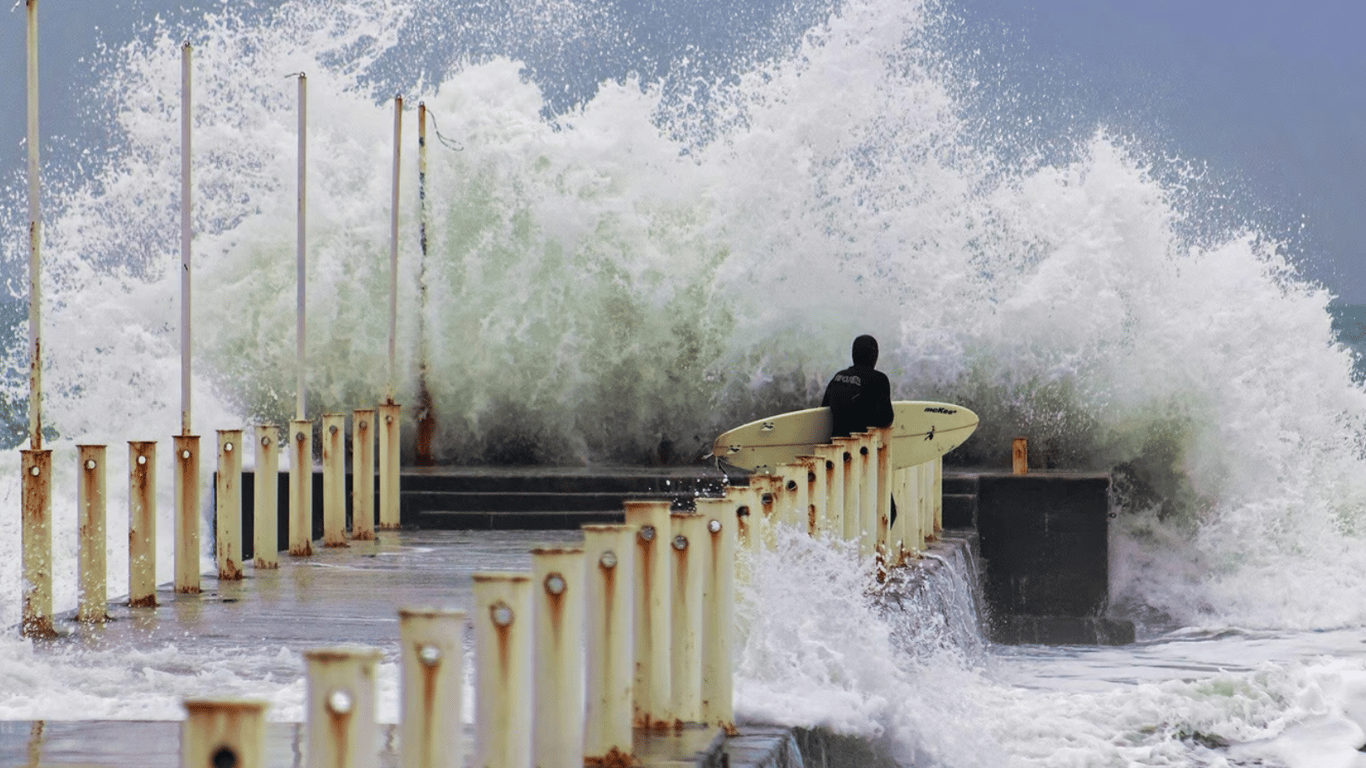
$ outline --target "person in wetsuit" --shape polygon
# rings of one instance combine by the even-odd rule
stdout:
[[[827,386],[821,405],[831,409],[833,418],[832,437],[843,437],[875,427],[890,426],[894,420],[888,376],[874,369],[879,351],[876,339],[870,335],[862,335],[853,340],[852,357],[854,365],[835,374]],[[890,520],[894,523],[897,517],[895,499],[890,502]]]
[[[891,426],[894,418],[888,377],[874,368],[879,354],[878,343],[872,335],[861,335],[854,340],[852,348],[853,366],[836,373],[827,386],[821,405],[831,409],[833,417],[832,437],[846,436],[875,427]]]

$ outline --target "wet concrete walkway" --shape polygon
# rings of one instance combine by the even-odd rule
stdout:
[[[282,556],[279,570],[256,570],[249,565],[241,582],[222,582],[205,574],[200,595],[176,595],[163,584],[157,609],[132,609],[111,602],[108,622],[100,626],[59,622],[67,637],[51,642],[113,652],[121,648],[151,648],[192,638],[198,647],[221,648],[225,653],[246,648],[288,648],[297,652],[314,647],[357,644],[379,648],[390,663],[397,658],[399,636],[398,609],[408,607],[449,607],[466,610],[472,599],[472,573],[487,570],[530,570],[530,548],[543,545],[571,545],[583,539],[579,531],[510,531],[504,532],[406,531],[381,533],[377,541],[354,541],[346,548],[319,549],[309,558]],[[179,722],[70,721],[0,722],[0,766],[177,768],[179,764]],[[714,728],[660,736],[640,734],[636,749],[643,766],[742,765],[724,755],[724,740]],[[303,726],[271,722],[267,735],[267,766],[306,766]],[[396,726],[380,724],[381,766],[397,766]]]

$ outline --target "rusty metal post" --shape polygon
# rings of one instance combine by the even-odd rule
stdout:
[[[676,723],[703,723],[702,691],[704,579],[709,563],[708,551],[710,544],[707,527],[708,519],[699,514],[673,514],[671,518],[672,599],[671,682],[673,705],[671,712]]]
[[[531,618],[531,578],[527,573],[473,573],[473,615],[475,650],[475,765],[505,768],[531,768],[532,693]]]
[[[843,484],[843,453],[834,443],[816,447],[817,473],[823,475],[823,485],[825,496],[823,515],[818,515],[817,526],[819,535],[826,538],[837,539],[842,538],[844,489]]]
[[[857,440],[853,437],[836,437],[831,440],[839,453],[842,464],[841,474],[843,478],[842,529],[841,538],[848,542],[857,542],[859,538],[860,486],[859,482],[860,468]]]
[[[129,441],[129,607],[156,607],[156,533],[157,511],[156,478],[156,441]]]
[[[775,475],[765,474],[750,475],[749,481],[758,505],[753,508],[751,518],[754,536],[753,548],[757,551],[761,549],[773,550],[776,546],[777,508],[781,502],[783,494],[781,478]]]
[[[585,741],[583,754],[587,763],[607,765],[631,765],[633,752],[634,632],[634,591],[636,584],[634,549],[635,528],[627,525],[584,525],[583,529],[586,572],[586,630]]]
[[[875,513],[875,533],[876,553],[881,570],[895,563],[895,553],[899,544],[892,537],[891,503],[891,430],[887,427],[871,429],[875,453],[873,459],[876,493],[874,509]]]
[[[375,436],[374,427],[376,412],[372,409],[358,409],[353,412],[352,464],[353,491],[352,496],[352,538],[356,540],[373,540],[375,536],[375,461],[374,446]]]
[[[267,703],[258,701],[187,700],[183,703],[188,715],[181,727],[181,768],[221,768],[226,765],[235,768],[265,768],[265,714]]]
[[[80,591],[77,617],[81,622],[98,623],[107,619],[106,500],[106,447],[102,445],[80,445],[78,449],[80,468],[80,485],[78,490],[79,570]]]
[[[380,495],[379,528],[383,530],[397,530],[400,525],[400,448],[401,405],[386,403],[379,406],[379,455],[380,473],[379,477]]]
[[[291,456],[289,498],[289,555],[294,556],[312,556],[312,479],[313,475],[312,456],[312,421],[304,419],[290,420],[290,435],[289,440]]]
[[[856,460],[859,466],[859,559],[867,559],[875,556],[877,549],[877,539],[878,523],[877,519],[876,454],[875,436],[871,431],[857,434],[857,453]]]
[[[177,470],[175,480],[176,507],[175,530],[175,589],[177,593],[196,594],[201,591],[200,574],[200,498],[199,494],[200,460],[199,436],[181,435],[173,437]]]
[[[936,539],[934,525],[933,507],[930,497],[930,493],[933,480],[933,469],[927,461],[917,466],[918,480],[918,507],[921,518],[921,525],[926,541]]]
[[[585,576],[584,553],[582,549],[547,549],[532,549],[534,649],[533,655],[535,688],[531,762],[538,768],[582,768],[585,742],[584,699],[584,652]]]
[[[304,652],[307,666],[307,698],[308,768],[374,768],[378,766],[376,703],[376,674],[381,655],[377,648],[314,648]]]
[[[897,507],[897,516],[891,525],[890,544],[891,565],[899,566],[904,565],[913,547],[909,537],[909,516],[906,504],[906,470],[896,469],[891,472],[890,494]]]
[[[826,482],[825,462],[814,455],[796,457],[806,472],[806,505],[798,523],[813,538],[817,536],[820,529],[820,525],[825,516],[826,498],[825,482]]]
[[[218,430],[217,474],[215,500],[215,547],[219,581],[242,580],[243,574],[241,477],[243,460],[242,430]]]
[[[734,643],[735,564],[737,544],[736,505],[732,499],[697,499],[697,513],[705,520],[707,535],[706,564],[703,585],[703,641],[701,679],[702,683],[702,722],[734,732],[732,651]]]
[[[328,413],[322,416],[323,504],[323,546],[328,548],[347,547],[345,532],[346,501],[345,496],[345,414]]]
[[[635,604],[635,652],[634,725],[640,728],[663,728],[672,726],[671,649],[670,645],[672,616],[669,601],[672,594],[669,563],[667,556],[671,530],[670,501],[628,501],[624,503],[626,523],[637,529],[634,557],[637,580]]]
[[[733,486],[727,490],[727,497],[737,505],[737,534],[740,548],[752,554],[758,552],[759,540],[756,524],[762,513],[760,495],[752,485],[754,477],[750,477],[750,486]]]
[[[1012,472],[1016,475],[1024,475],[1028,473],[1028,441],[1026,437],[1021,436],[1013,438],[1012,445]]]
[[[254,525],[253,537],[254,565],[257,569],[278,569],[278,522],[279,500],[278,482],[279,430],[275,425],[257,425],[256,430],[256,456],[253,517]]]
[[[46,638],[56,636],[53,624],[53,594],[51,512],[51,451],[47,449],[27,449],[22,451],[22,490],[23,598],[21,632],[22,636],[32,638]]]
[[[932,461],[932,482],[931,495],[933,507],[933,518],[934,526],[933,530],[937,533],[943,530],[942,507],[942,483],[943,479],[942,466],[942,457],[938,457]]]
[[[464,679],[463,638],[466,616],[464,611],[436,609],[400,609],[400,644],[401,690],[399,728],[400,768],[464,768],[464,749],[462,708]]]
[[[807,479],[808,469],[799,459],[793,462],[781,465],[778,469],[782,490],[779,507],[776,511],[779,523],[788,528],[806,529],[809,501]]]

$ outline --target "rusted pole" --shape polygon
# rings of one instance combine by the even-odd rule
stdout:
[[[156,480],[156,441],[129,441],[129,607],[156,607],[156,531],[157,509]]]
[[[1022,436],[1013,438],[1012,443],[1012,472],[1016,475],[1024,475],[1028,473],[1028,439]]]
[[[379,528],[383,530],[397,530],[400,525],[400,448],[401,406],[393,403],[385,403],[378,406],[379,418],[379,433],[380,495]]]
[[[704,579],[709,563],[708,550],[710,546],[706,518],[697,514],[673,514],[671,518],[670,554],[672,591],[671,642],[671,688],[673,705],[670,712],[676,723],[703,723],[702,690]]]
[[[83,622],[98,623],[107,619],[106,499],[106,447],[102,445],[80,445],[78,449],[80,468],[80,485],[78,490],[80,595],[78,603],[78,619]]]
[[[826,495],[825,483],[826,481],[825,462],[814,455],[797,457],[797,462],[805,469],[806,475],[805,483],[806,505],[799,513],[798,525],[807,532],[809,536],[814,537],[818,535],[820,524],[825,517]]]
[[[728,489],[727,497],[734,501],[737,507],[737,534],[740,547],[752,555],[759,550],[759,536],[757,524],[762,512],[760,494],[752,485],[754,478],[750,477],[750,485],[742,486],[734,486]]]
[[[878,494],[876,468],[877,464],[875,435],[870,432],[856,434],[858,444],[856,460],[859,467],[859,557],[865,560],[875,556],[877,549],[878,522],[877,517],[877,500]]]
[[[201,590],[200,573],[200,503],[199,488],[200,464],[199,437],[191,435],[174,436],[176,464],[175,492],[176,496],[175,541],[175,588],[178,593],[198,594]]]
[[[256,430],[256,463],[254,479],[253,539],[254,565],[256,569],[273,569],[279,566],[278,518],[279,506],[278,474],[279,464],[279,429],[274,425],[257,425]]]
[[[243,576],[242,530],[242,500],[241,487],[243,458],[242,441],[243,432],[239,429],[218,431],[217,475],[215,493],[215,557],[219,581],[241,580]]]
[[[783,526],[805,530],[808,504],[807,469],[799,459],[790,463],[779,465],[778,470],[782,490],[781,503],[777,511],[778,521]]]
[[[736,504],[732,499],[697,499],[697,512],[706,522],[707,540],[703,593],[702,704],[701,721],[734,733],[733,693],[733,673],[735,570],[737,545]]]
[[[376,413],[374,409],[357,409],[353,413],[352,462],[352,538],[358,540],[373,540],[375,536],[375,455],[374,451],[375,435],[374,428]]]
[[[308,768],[374,768],[378,766],[376,706],[376,674],[381,655],[378,650],[369,648],[329,648],[304,651],[307,667],[307,696]]]
[[[936,534],[943,530],[942,482],[943,478],[942,465],[942,456],[932,460],[932,485],[931,494],[933,509],[934,530]]]
[[[192,129],[191,108],[192,104],[191,93],[192,71],[191,62],[192,46],[187,42],[182,45],[181,155],[181,270],[181,316],[180,320],[181,368],[181,435],[191,434],[191,259],[192,223],[191,184],[191,135]]]
[[[347,547],[345,532],[346,499],[345,492],[345,414],[323,414],[322,421],[323,500],[323,517],[324,521],[323,540],[324,548]]]
[[[400,768],[464,768],[464,747],[462,709],[464,679],[463,638],[466,616],[464,611],[437,609],[400,609],[400,646],[401,688],[399,731]]]
[[[53,624],[51,509],[51,450],[21,450],[23,477],[22,488],[23,600],[21,634],[29,638],[47,638],[56,636]]]
[[[639,728],[659,728],[672,727],[671,647],[672,613],[669,603],[672,594],[670,562],[668,556],[671,533],[670,501],[626,501],[625,506],[625,522],[637,529],[634,557],[637,579],[635,606],[635,654],[634,725]]]
[[[30,253],[29,280],[29,443],[32,450],[42,450],[42,427],[41,404],[42,400],[41,245],[42,235],[39,150],[40,145],[39,117],[38,40],[37,0],[27,0],[27,151],[28,161],[29,247]],[[50,480],[46,471],[41,477],[41,481],[48,483],[50,496]]]
[[[842,538],[844,487],[844,470],[843,452],[832,443],[816,447],[818,472],[824,476],[823,483],[825,495],[824,514],[818,516],[817,526],[819,535],[823,537],[837,540]]]
[[[540,768],[582,768],[585,742],[584,703],[584,655],[585,571],[583,549],[532,549],[532,602],[535,639],[533,657],[535,688],[532,741],[532,764]]]
[[[842,463],[843,489],[843,502],[842,531],[838,536],[848,542],[857,542],[859,537],[860,494],[858,450],[856,437],[836,437],[831,440],[839,453]]]
[[[252,701],[188,700],[183,703],[188,715],[181,728],[181,768],[265,768],[265,702]]]
[[[933,505],[930,496],[933,480],[933,469],[928,461],[917,466],[918,480],[918,507],[921,517],[921,523],[922,531],[926,540],[933,540],[937,538],[935,535]]]
[[[474,607],[472,612],[475,646],[475,765],[505,768],[527,768],[531,766],[532,689],[531,624],[531,577],[526,573],[473,573]]]
[[[289,502],[289,554],[293,556],[312,556],[312,550],[312,422],[304,419],[295,419],[290,422],[290,448],[291,456]]]
[[[876,499],[874,508],[876,529],[876,550],[880,572],[893,565],[896,549],[900,544],[893,539],[891,515],[891,433],[890,427],[880,427],[872,430],[875,453],[873,457],[873,468],[875,475]]]
[[[428,208],[427,203],[427,149],[426,108],[424,102],[420,102],[418,108],[418,164],[419,242],[420,247],[418,276],[417,341],[418,370],[416,419],[415,462],[418,466],[429,466],[435,463],[433,452],[437,426],[435,407],[428,383],[428,365],[430,350],[426,329],[427,307]]]
[[[306,415],[306,247],[307,135],[307,77],[301,71],[298,75],[298,124],[297,133],[298,149],[297,153],[298,169],[296,223],[296,419],[304,419]]]
[[[911,540],[910,516],[906,503],[906,479],[907,473],[905,469],[896,469],[891,472],[890,494],[897,507],[896,519],[892,521],[890,538],[891,544],[891,563],[896,566],[904,565],[914,548],[914,544]]]
[[[626,525],[584,525],[583,529],[586,570],[586,690],[584,758],[587,763],[606,765],[632,765],[633,743],[634,642],[635,527]]]
[[[394,101],[394,123],[391,216],[389,303],[388,366],[388,382],[386,402],[393,402],[396,396],[396,387],[397,309],[399,230],[399,216],[401,161],[402,118],[403,98],[399,94]]]

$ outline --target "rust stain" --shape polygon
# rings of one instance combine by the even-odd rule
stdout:
[[[808,526],[810,535],[815,536],[817,528],[817,509],[815,505],[810,505],[808,513]]]
[[[639,760],[632,755],[624,753],[613,747],[605,756],[584,757],[584,765],[596,768],[632,768],[640,765]]]

